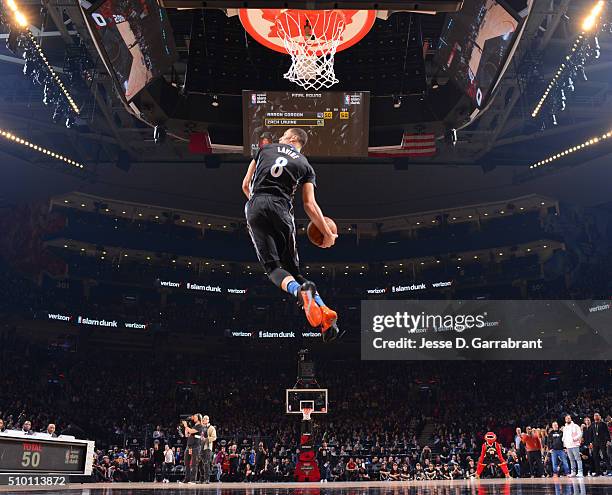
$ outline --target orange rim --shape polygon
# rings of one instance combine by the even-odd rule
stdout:
[[[281,10],[279,9],[243,9],[239,10],[239,17],[242,24],[245,29],[257,42],[270,49],[284,54],[288,54],[282,43],[282,41],[279,37],[279,44],[270,41],[270,37],[266,36],[260,32],[260,29],[253,24],[249,15],[249,10],[268,11]],[[372,28],[376,19],[376,11],[370,10],[344,10],[345,12],[366,13],[366,18],[355,34],[351,35],[350,39],[342,42],[335,51],[339,52],[347,49],[354,45],[363,39]],[[309,11],[313,13],[318,11]]]

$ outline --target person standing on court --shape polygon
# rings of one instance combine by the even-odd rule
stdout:
[[[216,429],[213,425],[210,424],[209,416],[205,415],[202,418],[201,454],[202,470],[202,476],[200,480],[209,485],[210,481],[211,469],[213,453],[213,445],[217,438]]]
[[[585,470],[588,476],[592,475],[595,471],[594,466],[594,462],[592,454],[593,437],[592,422],[588,416],[584,418],[584,422],[581,426],[583,437],[582,447],[583,463],[586,469]]]
[[[193,427],[191,427],[183,419],[182,424],[184,428],[184,434],[187,438],[187,443],[184,456],[185,472],[184,482],[194,484],[199,463],[201,444],[202,426],[201,422],[202,418],[200,414],[195,414],[190,418],[193,422]]]
[[[570,472],[567,457],[564,450],[563,437],[563,433],[559,428],[558,421],[553,421],[552,428],[548,433],[548,444],[551,454],[551,458],[554,477],[558,477],[561,466],[563,467],[563,474],[567,476]]]
[[[522,438],[525,443],[531,476],[532,477],[541,477],[544,473],[542,458],[542,442],[541,444],[539,429],[527,427],[526,429],[527,433],[522,433]]]
[[[245,206],[245,214],[248,228],[257,256],[269,279],[282,290],[294,296],[304,311],[310,326],[321,329],[323,341],[335,340],[340,334],[337,324],[338,314],[324,303],[313,282],[305,279],[300,272],[293,207],[294,196],[298,186],[302,186],[302,195],[304,210],[310,219],[323,235],[321,247],[328,248],[334,245],[337,237],[329,227],[315,198],[316,175],[313,168],[301,151],[308,141],[308,134],[302,128],[289,128],[277,142],[262,146],[249,166],[242,183],[242,189],[248,200]]]
[[[583,475],[583,466],[580,454],[580,446],[582,439],[582,428],[572,421],[571,415],[565,415],[565,424],[563,428],[563,434],[562,438],[564,447],[565,447],[570,461],[571,469],[570,477],[576,476],[582,479]]]
[[[593,418],[593,423],[589,426],[590,432],[589,438],[591,442],[589,446],[591,450],[593,461],[593,470],[595,476],[602,476],[607,469],[608,461],[607,447],[610,445],[610,434],[607,425],[603,422],[599,412],[595,412]]]

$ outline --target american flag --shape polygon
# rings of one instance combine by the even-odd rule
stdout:
[[[435,135],[431,133],[414,134],[404,133],[402,140],[401,148],[406,151],[406,156],[413,157],[426,157],[435,155],[436,151]]]
[[[402,137],[402,141],[400,146],[394,146],[375,148],[369,153],[369,157],[379,157],[383,158],[388,157],[409,157],[418,158],[434,156],[436,152],[435,134],[431,133],[421,133],[405,132]]]

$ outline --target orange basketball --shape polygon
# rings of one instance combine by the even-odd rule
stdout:
[[[324,237],[322,233],[313,222],[309,222],[307,229],[307,234],[310,241],[315,245],[319,247],[321,246]],[[334,234],[337,234],[337,227],[335,223],[332,219],[328,217],[324,217],[325,220],[330,228]]]

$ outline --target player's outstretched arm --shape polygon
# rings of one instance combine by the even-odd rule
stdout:
[[[321,247],[326,248],[333,246],[338,236],[332,232],[324,218],[323,214],[315,198],[315,192],[314,185],[308,181],[302,188],[302,196],[304,209],[307,215],[319,230],[325,235]]]
[[[256,166],[256,161],[252,160],[248,168],[242,183],[242,189],[247,199],[250,199],[250,184],[254,174]]]

